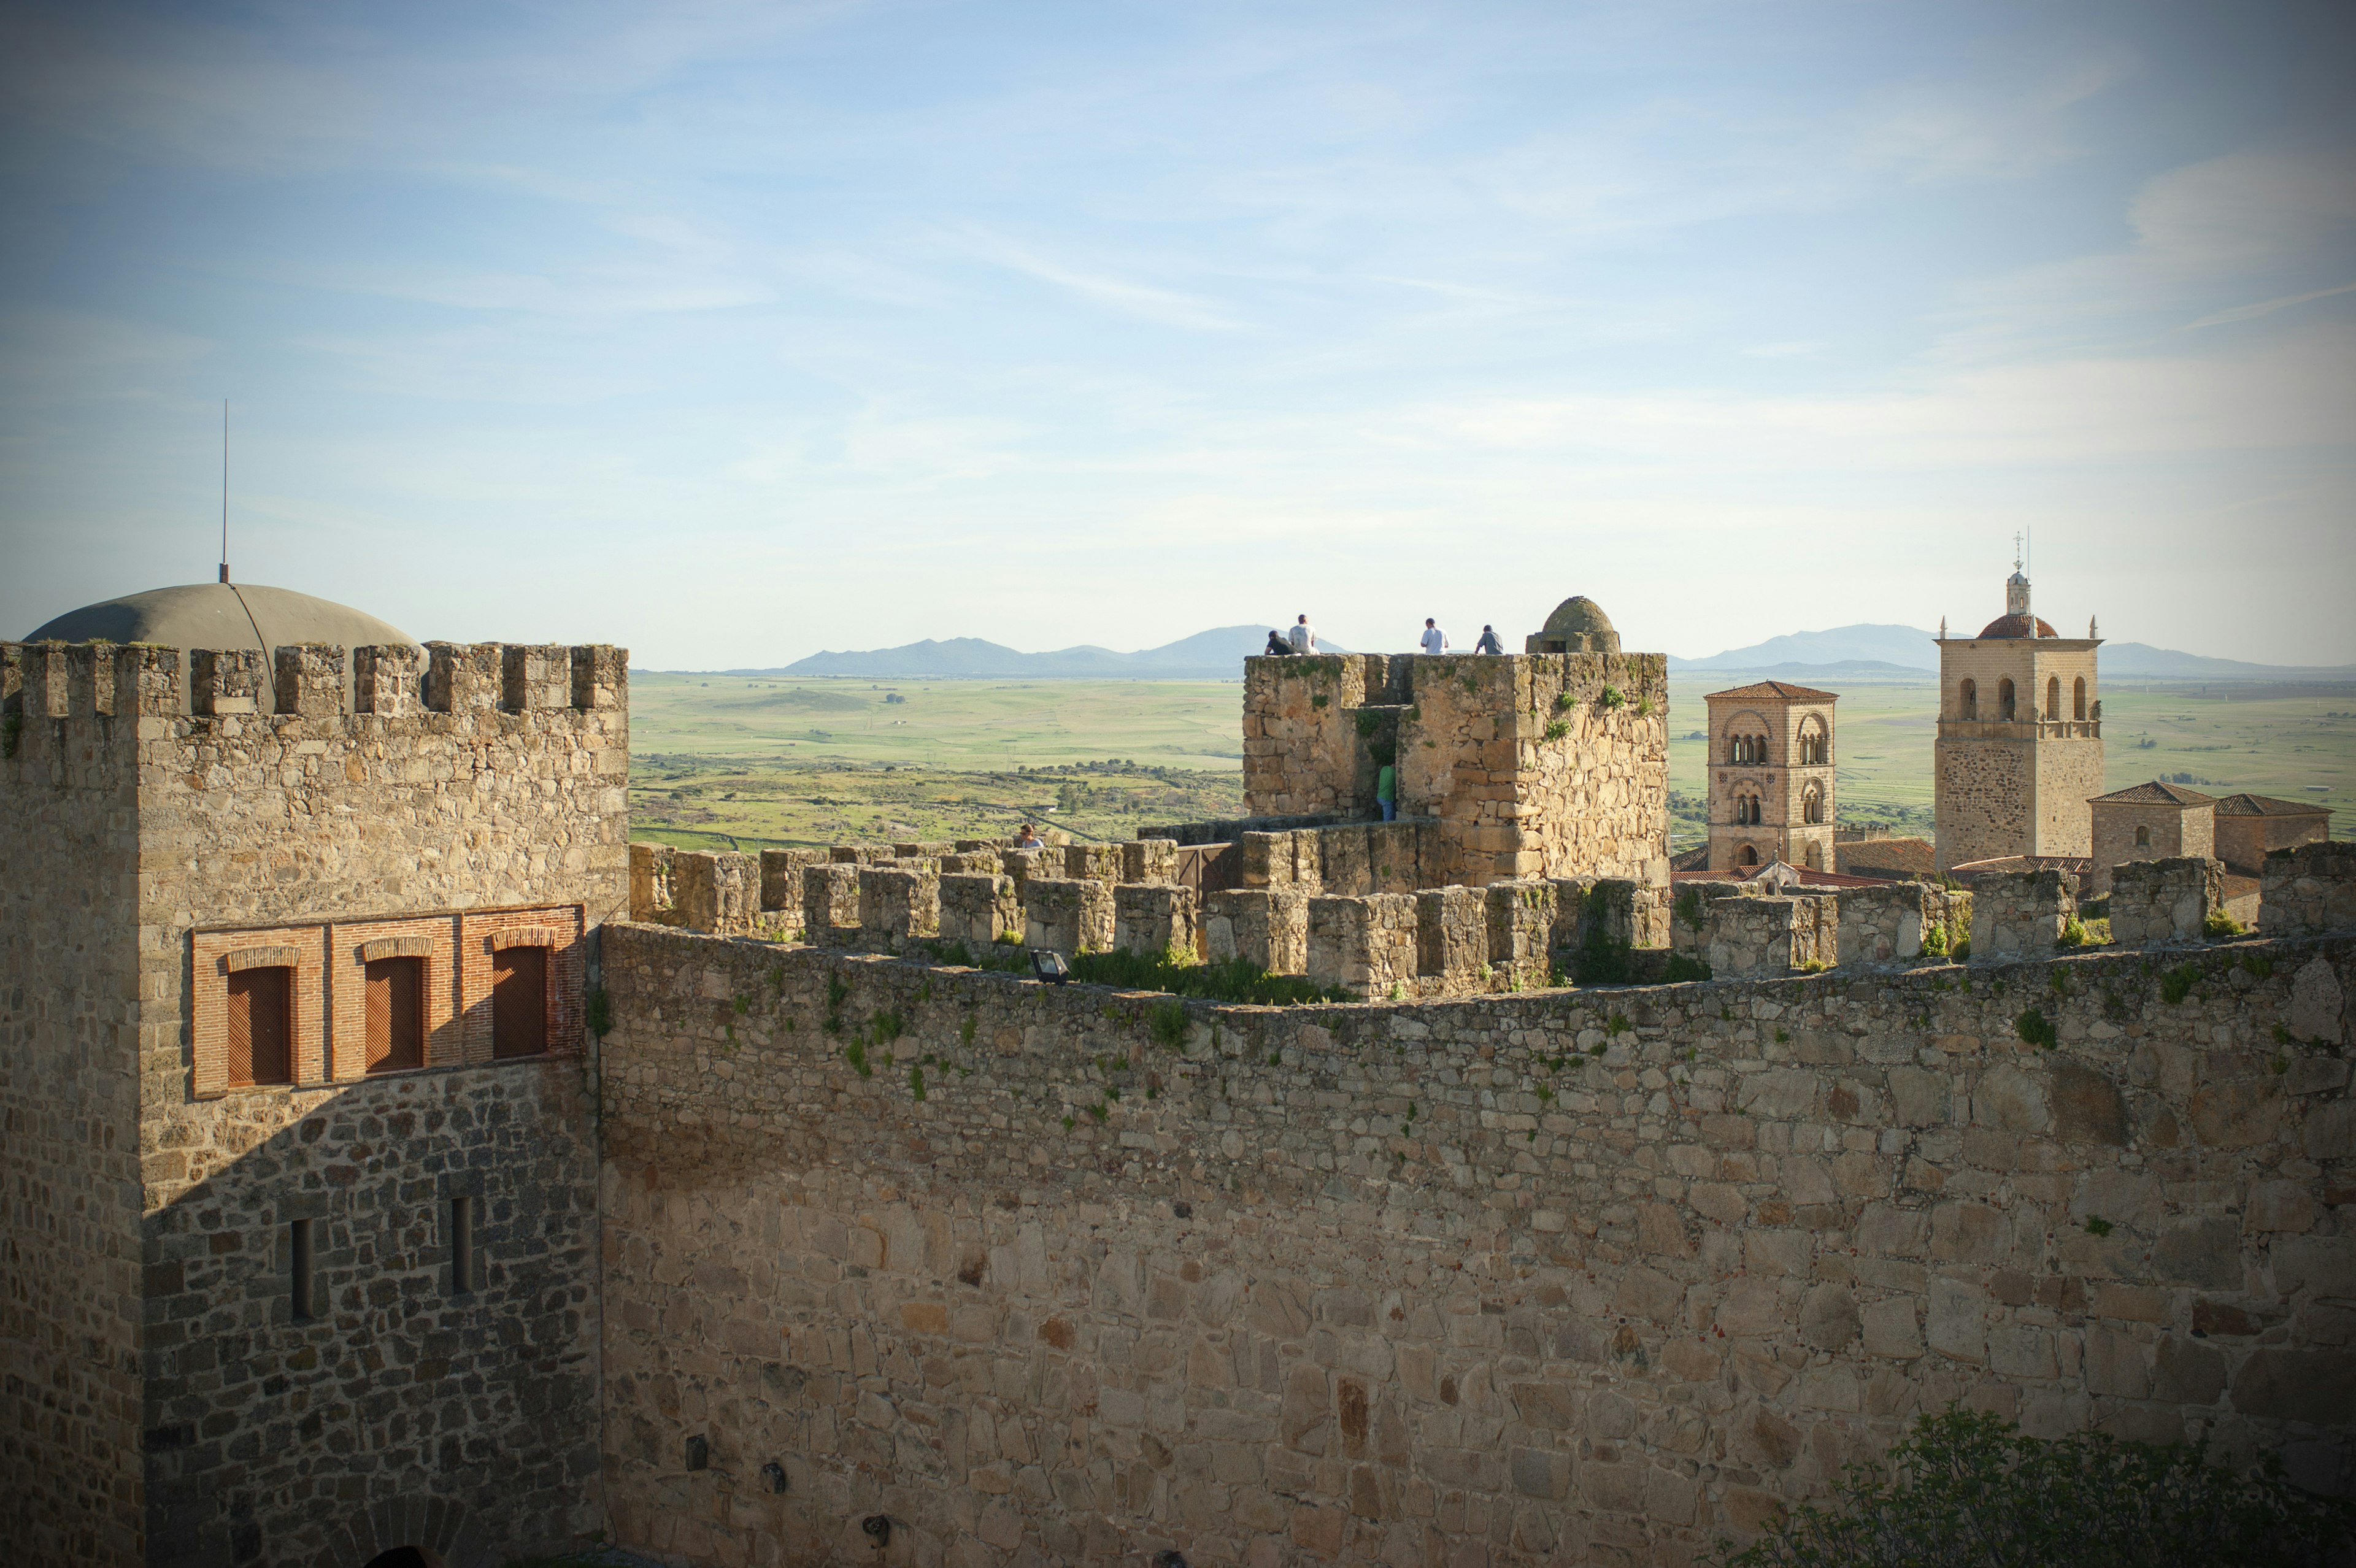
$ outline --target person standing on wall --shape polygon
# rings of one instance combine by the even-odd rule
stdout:
[[[1475,653],[1483,655],[1502,655],[1504,651],[1501,641],[1491,625],[1484,624],[1481,636],[1476,643]]]
[[[1293,651],[1297,654],[1308,654],[1315,652],[1316,641],[1314,631],[1308,623],[1306,615],[1302,613],[1299,617],[1295,625],[1290,630],[1289,638]]]
[[[1427,618],[1425,629],[1421,636],[1421,651],[1427,655],[1437,655],[1448,651],[1450,645],[1445,633],[1437,627],[1435,619]]]

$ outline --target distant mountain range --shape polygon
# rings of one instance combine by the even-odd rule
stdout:
[[[734,676],[823,676],[910,678],[926,677],[1055,678],[1239,678],[1244,658],[1264,650],[1269,627],[1248,624],[1213,629],[1154,648],[1127,653],[1086,645],[1042,653],[1026,653],[978,638],[930,639],[886,649],[855,652],[822,652],[777,668],[725,670],[717,673]],[[1321,639],[1321,652],[1343,653],[1350,650]]]
[[[1215,628],[1158,647],[1127,653],[1087,645],[1031,654],[978,638],[929,639],[886,649],[817,653],[782,667],[731,669],[715,673],[733,676],[857,677],[870,678],[1237,678],[1244,658],[1262,651],[1269,628],[1256,624]],[[1935,634],[1898,624],[1859,624],[1821,631],[1793,633],[1702,658],[1667,657],[1671,671],[1726,671],[1799,679],[1913,679],[1937,671]],[[2105,643],[2101,653],[2101,672],[2110,677],[2234,681],[2356,679],[2356,667],[2280,667],[2193,655],[2136,643]],[[1351,650],[1321,642],[1321,651],[1341,653]]]
[[[1668,657],[1670,670],[1719,670],[1808,678],[1866,676],[1888,678],[1934,673],[1938,667],[1935,633],[1896,624],[1859,624],[1821,631],[1789,634],[1702,658]],[[2099,654],[2104,676],[2225,680],[2356,679],[2356,667],[2280,667],[2194,655],[2132,642],[2105,642]]]

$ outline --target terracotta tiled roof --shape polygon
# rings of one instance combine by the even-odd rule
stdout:
[[[2331,815],[2329,808],[2318,805],[2243,793],[2216,799],[2215,815],[2222,816],[2246,816]]]
[[[1835,842],[1836,869],[1847,874],[1869,876],[1879,871],[1901,877],[1933,873],[1936,868],[1935,847],[1928,840],[1914,836]]]
[[[1837,700],[1837,694],[1771,679],[1706,695],[1705,701],[1729,700],[1832,702]]]
[[[2171,805],[2185,806],[2214,805],[2214,798],[2175,784],[2155,780],[2092,798],[2093,803],[2158,805]]]
[[[1977,635],[1982,639],[2024,638],[2035,637],[2052,638],[2059,635],[2049,623],[2034,616],[2008,614],[1989,623]]]

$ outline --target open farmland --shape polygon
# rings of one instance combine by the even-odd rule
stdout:
[[[699,847],[1000,834],[1027,817],[1092,837],[1124,838],[1147,823],[1240,815],[1240,683],[775,678],[633,672],[633,835]],[[2109,787],[2162,776],[2216,795],[2244,790],[2329,805],[2340,837],[2356,826],[2356,688],[2105,682],[2104,695]],[[1840,694],[1836,759],[1842,819],[1887,821],[1897,831],[1929,832],[1936,689],[1929,679],[1822,682]],[[1724,674],[1671,676],[1669,719],[1673,837],[1679,849],[1699,841],[1707,780],[1703,695],[1750,678]]]

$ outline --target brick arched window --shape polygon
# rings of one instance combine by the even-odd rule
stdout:
[[[1756,866],[1760,863],[1756,848],[1746,844],[1741,849],[1739,859],[1739,863],[1747,867]]]
[[[365,1070],[372,1073],[416,1069],[423,1064],[426,959],[416,956],[395,956],[369,960],[364,966]]]
[[[1821,824],[1823,820],[1823,802],[1821,791],[1812,784],[1804,793],[1803,800],[1804,811],[1804,821],[1808,824]]]
[[[2016,698],[2014,683],[2008,677],[2000,679],[1997,690],[1997,721],[2008,722],[2016,720]]]
[[[2135,831],[2135,845],[2139,848],[2148,847],[2151,841],[2149,827],[2146,826],[2138,826]]]
[[[2085,679],[2082,677],[2075,679],[2073,694],[2073,719],[2083,721],[2088,718],[2086,687]]]
[[[1959,716],[1965,720],[1976,720],[1976,685],[1975,680],[1967,677],[1961,681],[1958,691]]]
[[[492,990],[494,1058],[500,1059],[543,1054],[548,1047],[549,948],[537,945],[501,946],[494,955]]]
[[[2048,720],[2057,720],[2062,718],[2060,684],[2057,677],[2049,677],[2045,708],[2045,716]]]
[[[226,1045],[227,1082],[231,1087],[290,1083],[294,1081],[293,1021],[293,969],[288,965],[268,965],[235,969],[227,977]]]

